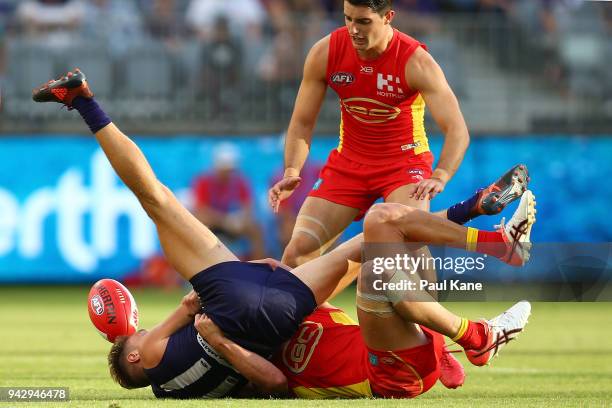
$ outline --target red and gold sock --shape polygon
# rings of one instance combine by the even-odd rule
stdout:
[[[479,350],[486,345],[487,339],[484,323],[471,321],[465,318],[461,318],[461,325],[458,333],[452,340],[467,350]]]
[[[478,230],[478,229],[468,227],[466,242],[466,250],[491,255],[500,258],[506,254],[507,248],[501,231],[499,232]]]

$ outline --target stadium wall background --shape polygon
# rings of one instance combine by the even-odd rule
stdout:
[[[10,136],[0,138],[0,283],[19,282],[63,283],[92,281],[102,277],[120,278],[137,269],[143,259],[159,251],[154,227],[131,194],[117,179],[101,151],[91,138],[57,135],[44,137]],[[531,188],[538,198],[538,221],[531,238],[536,242],[612,242],[612,226],[609,215],[612,192],[612,136],[598,137],[541,135],[513,138],[505,136],[474,139],[459,171],[444,193],[433,201],[431,209],[439,209],[467,197],[478,187],[488,184],[515,163],[522,162],[528,164],[532,177]],[[273,215],[268,209],[266,193],[272,179],[282,166],[282,142],[279,137],[262,135],[255,138],[206,137],[185,135],[169,138],[135,138],[149,159],[159,178],[189,204],[189,188],[194,176],[211,168],[211,155],[216,144],[230,140],[240,150],[240,169],[251,182],[255,200],[255,212],[265,231],[266,244],[271,254],[279,254]],[[329,151],[336,146],[335,138],[317,138],[313,142],[311,158],[323,164]],[[490,228],[499,221],[499,217],[480,217],[475,223],[475,227]],[[441,150],[442,138],[433,136],[431,146],[435,154]],[[346,232],[347,236],[358,232],[362,226],[356,223]],[[504,214],[510,216],[514,206]]]

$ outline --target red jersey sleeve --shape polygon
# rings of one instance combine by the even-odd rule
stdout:
[[[199,176],[195,181],[193,189],[194,195],[194,205],[196,209],[198,209],[204,206],[210,205],[210,184],[208,178],[204,176]]]
[[[251,190],[247,180],[243,177],[242,176],[238,176],[239,195],[240,202],[243,206],[247,206],[251,204],[252,198]]]

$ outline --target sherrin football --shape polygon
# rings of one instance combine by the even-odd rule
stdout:
[[[102,279],[95,283],[91,289],[88,296],[88,310],[90,319],[97,330],[103,337],[110,342],[114,342],[117,337],[126,335],[130,335],[136,332],[138,325],[138,311],[137,306],[129,290],[118,281],[111,279]]]

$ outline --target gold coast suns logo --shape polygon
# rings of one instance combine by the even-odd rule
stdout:
[[[323,326],[319,323],[308,321],[304,321],[300,326],[297,333],[285,346],[282,351],[282,359],[285,366],[292,372],[297,374],[305,370],[323,333]]]
[[[364,123],[373,124],[383,123],[397,118],[401,112],[400,108],[390,105],[368,98],[348,98],[340,101],[345,110],[349,114],[357,120]]]

